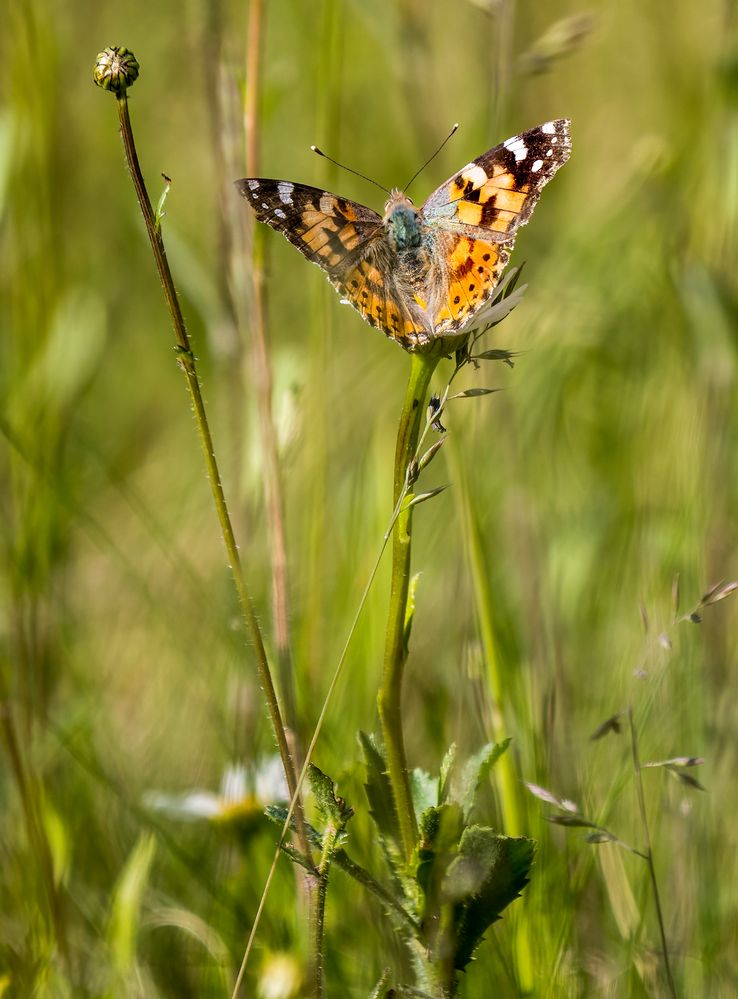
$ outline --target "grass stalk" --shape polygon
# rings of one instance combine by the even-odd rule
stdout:
[[[273,624],[278,676],[284,719],[292,739],[292,749],[299,765],[300,754],[289,626],[289,599],[287,579],[287,555],[284,520],[284,504],[277,435],[272,409],[273,377],[268,341],[268,304],[265,277],[266,227],[254,225],[250,212],[248,216],[251,232],[251,308],[252,360],[260,429],[265,505],[270,542]],[[246,74],[244,102],[245,163],[247,176],[258,176],[260,167],[260,132],[261,72],[265,25],[264,0],[255,0],[250,4],[246,52]]]
[[[677,993],[672,973],[669,955],[662,908],[660,896],[653,857],[653,852],[648,821],[638,747],[632,707],[628,707],[628,716],[631,748],[636,786],[638,806],[646,845],[645,858],[649,872],[659,928],[661,947],[669,993],[672,999],[676,999]]]
[[[462,464],[453,438],[447,452],[453,465],[453,479],[459,486],[457,496],[462,508],[462,519],[474,593],[477,619],[486,668],[485,675],[489,692],[490,722],[490,738],[498,743],[507,736],[506,707],[511,700],[506,687],[507,680],[495,632],[493,617],[493,600],[489,571],[485,561],[478,519],[473,504],[467,476]],[[506,752],[499,760],[496,769],[499,796],[505,832],[513,837],[526,834],[521,811],[520,778],[516,771],[514,753]],[[524,899],[511,916],[514,929],[518,983],[523,992],[532,990],[534,979],[528,916]]]
[[[393,529],[391,582],[383,676],[378,701],[388,772],[394,795],[405,856],[409,859],[414,848],[417,835],[417,823],[411,795],[402,727],[402,682],[407,653],[405,628],[410,574],[412,523],[411,493],[407,491]],[[405,489],[408,465],[415,454],[422,418],[425,414],[425,400],[431,377],[439,357],[416,352],[411,355],[411,368],[397,436],[394,467],[394,504],[398,503]]]
[[[126,159],[144,221],[174,329],[177,359],[186,379],[215,506],[245,626],[255,654],[259,678],[262,686],[290,793],[294,794],[297,785],[295,768],[291,755],[261,631],[246,582],[217,463],[194,357],[169,266],[163,241],[139,165],[128,108],[127,96],[124,90],[117,98],[119,121]],[[307,838],[302,828],[301,846],[306,855],[310,856]],[[300,828],[301,808],[296,809]]]
[[[0,707],[3,736],[12,774],[15,781],[25,820],[29,843],[37,858],[48,902],[48,918],[70,983],[75,981],[62,896],[54,875],[52,853],[42,817],[41,787],[34,775],[27,772],[9,700],[3,697],[4,702]]]

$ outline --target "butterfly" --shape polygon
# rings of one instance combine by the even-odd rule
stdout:
[[[422,349],[436,339],[459,334],[472,325],[495,288],[507,264],[518,228],[528,222],[543,188],[570,156],[569,119],[552,120],[511,138],[467,164],[431,194],[420,209],[398,188],[391,191],[382,216],[365,206],[317,188],[282,180],[245,178],[236,182],[237,189],[246,198],[259,220],[282,233],[307,259],[321,267],[346,303],[350,303],[372,327],[376,327],[409,351]]]

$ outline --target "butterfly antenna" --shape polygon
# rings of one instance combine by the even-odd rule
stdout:
[[[402,189],[405,193],[412,184],[423,171],[433,160],[440,152],[455,133],[459,127],[459,123],[455,123],[450,132],[432,155],[420,168],[413,176],[410,181]]]
[[[340,168],[345,170],[363,179],[376,186],[389,195],[391,193],[388,189],[371,178],[355,170],[340,163],[325,153],[314,144],[310,147],[313,152],[329,161]]]

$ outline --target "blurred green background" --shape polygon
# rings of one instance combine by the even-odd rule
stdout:
[[[470,753],[492,736],[511,735],[517,832],[540,841],[532,884],[483,945],[462,984],[463,996],[664,995],[647,869],[638,858],[544,822],[545,807],[523,788],[531,780],[568,797],[631,844],[642,846],[626,735],[588,741],[603,719],[633,704],[645,760],[704,755],[702,794],[655,770],[644,773],[665,919],[680,995],[729,997],[738,989],[736,603],[707,608],[703,624],[673,623],[673,578],[688,612],[708,585],[738,573],[738,279],[738,46],[735,4],[603,3],[382,0],[267,1],[260,128],[262,174],[324,186],[382,209],[376,190],[310,154],[311,142],[388,186],[404,182],[458,120],[461,130],[412,188],[416,201],[490,145],[554,116],[572,117],[573,153],[519,238],[513,262],[526,261],[527,298],[496,332],[492,344],[522,352],[514,367],[465,372],[466,383],[504,388],[498,395],[460,402],[447,415],[451,438],[426,481],[453,487],[417,512],[414,566],[422,570],[405,695],[409,759],[433,772],[451,740]],[[155,201],[165,172],[173,179],[163,233],[201,369],[227,494],[262,626],[271,637],[271,584],[249,322],[237,321],[248,260],[241,251],[246,209],[230,182],[244,173],[242,108],[248,4],[202,1],[116,4],[20,0],[5,7],[0,45],[0,355],[1,687],[4,760],[0,774],[0,996],[229,996],[272,852],[275,832],[259,814],[269,795],[273,742],[245,642],[157,276],[122,155],[113,98],[91,84],[94,55],[107,44],[128,45],[142,66],[129,100],[142,167]],[[291,636],[301,733],[311,730],[390,514],[393,443],[409,359],[340,303],[318,271],[268,233],[269,336],[285,493]],[[315,756],[356,810],[348,850],[382,878],[382,859],[367,815],[356,731],[374,729],[383,643],[387,573],[379,573]],[[329,996],[367,996],[385,964],[406,975],[405,952],[378,905],[337,872],[329,892],[326,967]],[[294,875],[285,861],[271,893],[248,975],[248,995],[296,997],[305,938]],[[487,821],[506,823],[492,789]]]

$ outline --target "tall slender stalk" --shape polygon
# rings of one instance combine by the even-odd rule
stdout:
[[[405,856],[409,859],[416,842],[417,826],[410,788],[405,751],[401,711],[402,683],[407,651],[405,631],[410,572],[412,529],[412,494],[407,492],[393,529],[391,586],[382,684],[379,692],[378,701],[388,772],[394,795]],[[411,354],[411,368],[397,436],[394,469],[394,503],[398,502],[405,486],[408,466],[415,453],[430,380],[439,358],[421,353]]]
[[[130,119],[126,92],[123,88],[116,96],[121,133],[127,162],[156,263],[174,330],[178,362],[185,376],[208,474],[215,506],[245,626],[255,654],[258,671],[289,789],[292,795],[296,788],[296,774],[289,748],[263,639],[249,591],[247,587],[216,459],[195,362],[167,258],[163,241],[139,165]],[[306,856],[310,856],[308,841],[303,830],[301,846]]]
[[[658,885],[653,858],[653,852],[648,822],[640,761],[632,707],[628,707],[628,713],[631,747],[636,786],[638,805],[646,843],[646,850],[644,855],[648,866],[659,928],[663,961],[670,995],[675,999],[677,994],[671,968],[662,909]]]
[[[277,437],[272,408],[273,378],[268,341],[268,305],[265,278],[265,227],[254,225],[249,213],[251,233],[251,310],[252,360],[259,419],[266,513],[270,539],[273,623],[278,675],[284,717],[293,741],[293,750],[298,760],[300,756],[289,628],[289,600],[287,580],[287,556],[284,521],[284,505]],[[259,175],[260,145],[261,61],[265,30],[264,0],[254,0],[250,3],[246,57],[246,81],[244,101],[245,162],[247,176]]]

